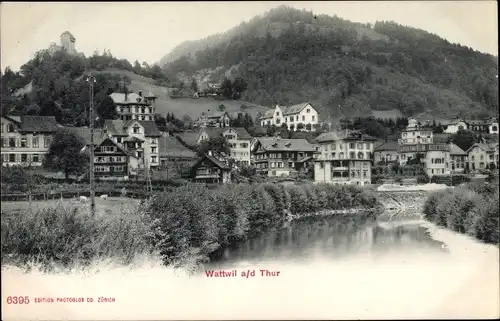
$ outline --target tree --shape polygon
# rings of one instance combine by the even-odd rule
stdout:
[[[233,80],[232,85],[232,91],[233,93],[232,98],[235,99],[239,99],[244,91],[247,89],[247,85],[246,81],[242,78],[241,77],[237,77]]]
[[[53,140],[45,157],[43,163],[43,167],[49,170],[56,170],[64,172],[66,179],[68,179],[70,174],[79,174],[84,172],[88,163],[88,156],[82,151],[85,145],[85,141],[73,131],[67,128],[65,128],[57,131],[53,138]]]
[[[184,121],[184,126],[187,128],[191,129],[193,125],[193,121],[191,117],[187,114],[185,114],[182,119],[183,123]]]
[[[191,84],[191,88],[193,91],[194,92],[198,92],[198,86],[195,78],[193,78]]]
[[[466,151],[475,143],[476,143],[476,135],[473,131],[467,130],[459,130],[457,133],[453,134],[450,138],[451,142],[452,142],[463,150]]]
[[[160,131],[166,131],[167,120],[163,115],[159,114],[155,114],[154,116],[154,120],[156,125]],[[167,116],[168,118],[168,113]]]
[[[223,97],[230,99],[231,99],[233,94],[232,85],[231,81],[229,79],[225,78],[221,84],[220,89],[220,91]]]
[[[205,141],[201,144],[200,145],[198,149],[198,154],[201,156],[208,154],[208,151],[210,151],[221,154],[226,154],[227,156],[230,152],[230,149],[229,144],[225,138],[221,136],[216,136],[218,137],[213,137],[211,138],[207,141]]]
[[[106,95],[100,102],[97,107],[96,110],[97,114],[99,117],[99,123],[104,123],[104,120],[109,119],[117,119],[119,115],[118,114],[116,105],[111,97],[112,96]]]

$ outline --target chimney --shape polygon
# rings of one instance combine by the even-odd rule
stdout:
[[[138,91],[138,94],[141,98],[143,96],[142,93],[142,91]]]

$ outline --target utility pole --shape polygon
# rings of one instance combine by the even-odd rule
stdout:
[[[90,88],[90,99],[89,116],[90,138],[90,171],[89,175],[90,187],[91,209],[92,216],[95,216],[95,192],[94,169],[94,106],[93,102],[94,98],[94,84],[96,81],[94,77],[90,74],[85,81],[89,82]]]

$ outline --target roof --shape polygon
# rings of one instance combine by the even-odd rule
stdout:
[[[192,166],[194,167],[198,166],[203,160],[208,159],[218,167],[222,169],[230,170],[231,168],[223,162],[219,160],[213,156],[207,155],[203,156]]]
[[[379,146],[374,149],[375,152],[380,151],[397,151],[399,146],[397,142],[395,141],[388,141]]]
[[[141,139],[136,137],[127,137],[127,138],[123,140],[126,142],[143,142],[145,141]]]
[[[196,153],[189,149],[180,142],[177,138],[166,135],[159,139],[159,157],[177,157],[192,158],[196,158]]]
[[[500,144],[498,143],[492,143],[488,144],[482,143],[476,143],[470,147],[467,151],[468,152],[474,148],[474,147],[478,147],[488,152],[494,152],[496,147]]]
[[[106,141],[108,141],[112,143],[114,145],[122,152],[129,156],[136,157],[133,152],[128,151],[114,141],[109,137],[105,137],[103,140],[98,143],[96,143],[97,146],[100,145]]]
[[[270,109],[266,110],[261,116],[260,119],[272,118],[274,115],[274,113],[275,109]]]
[[[359,131],[355,131],[343,130],[345,131],[331,132],[323,133],[314,140],[319,143],[323,142],[336,141],[342,140],[345,141],[376,141],[377,139],[371,136],[364,134]]]
[[[90,145],[91,136],[90,133],[90,128],[86,126],[82,127],[64,127],[67,129],[71,131],[76,133],[79,136],[84,139],[86,145]],[[104,132],[102,129],[94,129],[94,144],[97,145],[101,144],[108,137]]]
[[[238,136],[238,140],[250,140],[253,138],[244,127],[205,127],[200,130],[199,134],[201,134],[203,131],[211,138],[217,137],[221,135],[227,130],[231,129],[235,131],[236,132]]]
[[[76,38],[68,31],[64,31],[61,35],[61,36],[65,35],[69,35],[71,39],[75,40]]]
[[[161,136],[161,133],[157,127],[155,122],[153,121],[127,120],[129,121],[117,120],[105,120],[105,127],[107,130],[107,132],[115,136],[128,136],[126,128],[137,122],[144,128],[145,136]]]
[[[461,149],[461,148],[456,145],[452,143],[450,143],[450,155],[467,155],[467,153]]]
[[[54,132],[61,127],[57,122],[54,116],[20,116],[20,123],[21,123],[19,131],[22,132],[43,132],[47,133]]]
[[[271,138],[267,137],[265,138],[258,138],[257,140],[262,146],[266,151],[309,151],[313,152],[316,151],[316,146],[310,143],[305,139],[283,139]]]
[[[283,115],[287,115],[299,113],[300,111],[308,105],[310,104],[309,102],[306,102],[302,103],[282,108]]]
[[[453,120],[448,120],[441,122],[441,125],[447,126],[452,125],[458,124],[460,122],[468,123],[462,119],[451,119]]]
[[[119,104],[123,105],[130,104],[141,104],[148,105],[150,104],[145,101],[144,97],[139,96],[137,93],[129,93],[126,95],[123,93],[113,93],[109,95],[113,100],[115,104]],[[125,97],[127,98],[125,101]]]

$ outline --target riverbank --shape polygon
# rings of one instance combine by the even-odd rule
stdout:
[[[134,260],[137,253],[151,253],[152,257],[160,256],[165,265],[184,266],[194,269],[200,262],[206,262],[211,253],[255,236],[270,229],[279,228],[290,218],[295,219],[307,216],[312,212],[331,211],[340,212],[351,209],[367,210],[381,207],[375,195],[352,186],[310,185],[286,186],[271,184],[247,185],[239,184],[210,189],[203,186],[183,186],[170,191],[156,194],[151,201],[143,204],[120,204],[118,209],[108,209],[92,218],[88,207],[62,206],[31,211],[19,211],[14,215],[2,215],[2,264],[25,266],[30,263],[40,264],[50,271],[57,264],[69,269],[75,266],[88,266],[95,260],[112,258],[125,264]]]
[[[499,244],[500,240],[499,213],[499,185],[497,181],[489,184],[469,183],[455,188],[433,193],[429,196],[424,205],[423,210],[425,219],[440,226],[449,228],[452,230],[472,236],[486,243]]]

